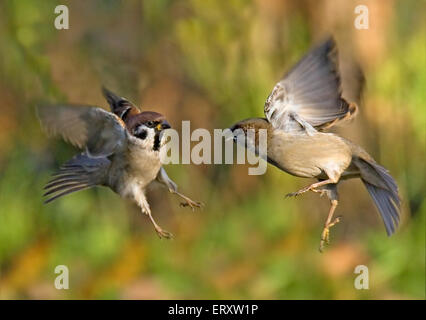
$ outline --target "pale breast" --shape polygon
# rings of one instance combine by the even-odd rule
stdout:
[[[112,163],[110,167],[109,176],[109,186],[123,197],[135,197],[135,190],[145,191],[146,186],[155,179],[161,167],[159,152],[143,148],[139,145],[134,144],[130,144],[126,153],[113,155],[115,156],[111,159]]]
[[[351,151],[349,146],[339,137],[333,134],[317,133],[312,136],[305,134],[291,134],[278,130],[272,136],[269,142],[268,149],[268,156],[283,170],[293,175],[303,177],[318,177],[328,170],[339,172],[343,172],[349,165],[351,161]]]
[[[159,156],[159,152],[155,151],[137,148],[133,148],[128,155],[128,174],[134,177],[139,183],[145,187],[147,185],[156,178],[157,174],[161,167],[161,164]]]

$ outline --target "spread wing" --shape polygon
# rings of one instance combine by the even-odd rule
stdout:
[[[61,135],[63,139],[80,148],[86,148],[89,154],[94,157],[111,155],[119,150],[127,144],[127,133],[123,121],[115,115],[100,108],[85,106],[56,105],[46,106],[40,106],[37,108],[39,119],[48,132],[54,135]]]
[[[267,99],[265,105],[264,110],[266,117],[275,128],[283,129],[288,132],[305,130],[309,133],[325,126],[329,127],[331,123],[354,113],[356,109],[355,105],[347,103],[341,96],[341,85],[337,65],[337,51],[334,40],[331,38],[312,50],[297,63],[276,85]]]

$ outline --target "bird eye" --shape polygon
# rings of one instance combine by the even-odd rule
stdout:
[[[149,121],[146,123],[148,127],[153,127],[154,126],[154,122],[150,120],[151,121]]]

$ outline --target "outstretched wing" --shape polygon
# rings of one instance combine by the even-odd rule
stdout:
[[[46,105],[37,107],[39,119],[48,132],[54,135],[61,135],[63,139],[80,148],[85,147],[90,156],[97,157],[110,155],[120,150],[127,144],[127,134],[125,126],[122,120],[115,115],[100,108],[85,106],[55,105]]]
[[[282,129],[288,132],[304,130],[308,132],[319,129],[323,126],[330,126],[330,123],[353,114],[356,110],[356,106],[347,102],[341,96],[341,85],[337,65],[337,50],[333,38],[331,38],[312,50],[297,63],[276,85],[267,99],[265,105],[264,110],[266,117],[271,123],[276,128]]]
[[[128,116],[134,115],[140,113],[140,110],[132,103],[126,99],[115,94],[106,88],[102,86],[102,92],[104,96],[108,102],[110,106],[111,111],[121,119],[125,121]]]

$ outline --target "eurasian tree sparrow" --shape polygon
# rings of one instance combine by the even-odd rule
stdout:
[[[169,178],[160,161],[159,152],[164,142],[163,131],[171,127],[164,116],[158,113],[150,111],[141,111],[126,99],[118,96],[103,87],[103,93],[110,106],[112,113],[98,107],[61,105],[53,106],[39,106],[38,111],[39,119],[45,128],[52,134],[58,134],[75,146],[85,150],[65,163],[49,183],[45,186],[46,192],[43,196],[51,196],[44,202],[47,203],[67,194],[98,185],[107,186],[122,197],[133,199],[150,219],[156,231],[160,237],[171,238],[172,234],[162,229],[154,220],[145,194],[147,186],[155,181],[159,182],[167,187],[170,192],[176,194],[184,200],[182,206],[189,206],[193,209],[202,205],[194,201],[177,191],[177,185]]]
[[[286,196],[297,196],[308,191],[318,192],[327,195],[331,202],[331,207],[322,232],[319,251],[323,251],[324,243],[329,243],[329,229],[340,221],[339,216],[333,220],[333,214],[338,204],[337,183],[343,179],[360,178],[363,182],[375,203],[381,215],[388,235],[393,234],[399,224],[400,214],[400,200],[396,182],[384,167],[376,163],[374,159],[359,146],[335,134],[322,132],[338,122],[352,117],[357,109],[356,104],[348,103],[341,95],[341,86],[337,63],[337,51],[334,40],[331,38],[307,54],[278,82],[267,99],[264,108],[266,118],[253,118],[241,121],[230,128],[234,134],[234,141],[245,138],[245,146],[258,153],[259,129],[267,129],[267,154],[260,154],[267,162],[292,175],[305,178],[317,178],[317,182]],[[248,128],[255,131],[254,135],[247,134]]]

